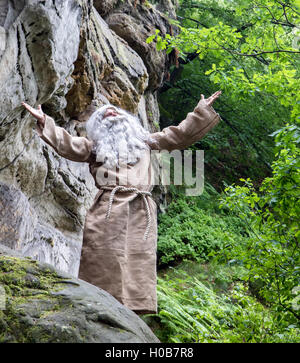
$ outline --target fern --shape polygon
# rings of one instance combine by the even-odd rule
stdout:
[[[209,265],[207,276],[213,274],[213,278],[221,276],[232,284],[226,292],[215,291],[212,284],[205,284],[201,281],[203,277],[197,264],[190,262],[183,265],[187,270],[192,264],[198,272],[191,275],[183,269],[170,269],[169,273],[162,278],[158,276],[158,286],[157,290],[159,306],[159,311],[157,315],[150,315],[143,318],[151,327],[151,322],[159,320],[160,329],[154,329],[156,334],[162,342],[184,343],[191,342],[276,342],[282,341],[299,342],[299,330],[295,327],[286,326],[279,335],[277,331],[278,323],[274,315],[253,297],[249,294],[248,285],[239,281],[243,276],[243,271],[239,267],[213,266]]]

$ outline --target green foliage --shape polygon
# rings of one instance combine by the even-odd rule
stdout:
[[[258,293],[279,313],[285,311],[291,314],[291,320],[300,318],[298,311],[293,305],[295,298],[292,291],[300,285],[300,270],[299,266],[300,258],[299,246],[300,236],[299,226],[300,204],[300,150],[299,146],[300,140],[300,128],[295,126],[287,126],[274,133],[276,144],[276,157],[272,165],[273,171],[272,176],[265,179],[257,193],[254,189],[250,179],[243,180],[244,186],[231,185],[225,189],[226,195],[222,203],[222,207],[227,207],[239,216],[253,233],[252,238],[245,240],[242,245],[233,243],[231,249],[227,251],[227,258],[239,261],[248,269],[248,280],[255,284],[259,283]]]
[[[176,192],[176,188],[171,188],[172,194],[172,201],[168,207],[167,213],[159,215],[158,238],[158,253],[159,265],[162,265],[181,261],[184,259],[201,259],[205,260],[209,259],[212,253],[224,249],[227,245],[231,245],[234,241],[241,242],[242,235],[246,233],[243,224],[238,217],[224,213],[218,207],[218,194],[212,187],[207,185],[203,194],[198,197],[186,197],[183,192]]]
[[[269,172],[269,166],[272,156],[273,140],[268,135],[283,125],[282,117],[288,117],[288,113],[281,107],[277,107],[274,100],[267,100],[266,96],[255,100],[254,96],[246,102],[233,103],[230,99],[230,95],[223,93],[213,106],[222,118],[221,122],[192,148],[205,150],[205,178],[219,190],[224,179],[228,183],[234,182],[241,177],[250,176],[254,179],[258,179],[265,175]],[[208,96],[216,90],[203,71],[209,64],[209,59],[203,60],[197,59],[184,66],[180,74],[180,78],[165,92],[160,95],[161,127],[177,124],[185,118],[187,113],[193,110],[200,97],[200,92]]]
[[[163,113],[161,121],[162,126],[179,123],[194,108],[202,93],[208,96],[218,89],[223,91],[222,96],[214,103],[214,108],[221,114],[222,122],[202,140],[194,146],[205,150],[207,178],[219,191],[222,180],[232,183],[243,177],[251,177],[256,182],[268,175],[272,158],[273,140],[267,135],[284,126],[288,122],[299,122],[300,100],[299,91],[299,46],[300,32],[297,26],[300,12],[293,1],[285,2],[264,0],[251,2],[242,0],[225,1],[207,0],[206,2],[182,0],[178,11],[178,24],[179,34],[173,36],[167,35],[164,39],[159,32],[151,40],[157,42],[159,50],[166,51],[176,48],[180,55],[180,66],[171,68],[171,79],[165,85],[160,94],[160,105],[170,114]]]
[[[253,297],[249,293],[248,285],[237,280],[244,274],[236,268],[229,268],[220,265],[215,272],[213,268],[206,272],[206,277],[221,277],[232,284],[228,290],[221,292],[214,291],[213,284],[209,283],[204,284],[200,280],[203,274],[197,275],[194,270],[192,275],[183,269],[176,270],[162,278],[158,278],[158,291],[159,311],[158,316],[148,316],[146,320],[148,324],[154,326],[155,321],[160,324],[154,328],[155,333],[162,342],[186,343],[190,342],[229,342],[233,343],[252,342],[300,342],[299,330],[295,327],[284,322],[278,322],[273,314]]]
[[[211,0],[205,2],[205,7],[201,1],[182,1],[182,7],[186,9],[186,5],[190,2],[189,15],[200,18],[202,13],[210,12],[205,21],[211,20],[209,25],[194,19],[199,27],[191,26],[188,22],[186,26],[178,24],[180,31],[179,35],[173,37],[169,35],[162,39],[157,33],[159,49],[178,48],[183,59],[188,52],[197,52],[201,60],[209,55],[214,57],[215,61],[206,73],[212,81],[227,93],[236,103],[246,99],[257,92],[264,92],[276,97],[278,102],[285,107],[291,107],[291,117],[294,121],[299,118],[300,111],[299,78],[299,72],[295,66],[299,64],[297,57],[300,53],[297,40],[300,34],[296,25],[300,19],[295,0],[291,0],[287,3],[275,0],[262,0],[249,2],[242,0],[227,2]],[[213,8],[218,8],[221,12],[232,15],[228,20],[224,17],[212,17]]]
[[[159,315],[151,318],[159,322],[159,327],[156,333],[162,341],[177,342],[299,342],[299,292],[300,288],[299,261],[299,206],[300,128],[289,125],[275,132],[275,159],[272,165],[272,176],[265,179],[257,192],[250,179],[242,179],[243,186],[233,185],[227,187],[219,205],[217,200],[221,197],[209,186],[202,197],[191,198],[179,193],[171,204],[167,214],[160,216],[160,225],[159,250],[161,254],[161,262],[168,262],[186,257],[207,260],[211,259],[208,266],[212,266],[206,275],[195,268],[182,273],[182,265],[166,276],[158,279]],[[186,235],[190,244],[185,250]]]
[[[299,342],[299,300],[300,282],[299,268],[300,162],[299,154],[300,130],[297,125],[300,121],[299,68],[299,1],[256,0],[252,1],[240,0],[225,1],[217,0],[180,0],[177,26],[180,32],[163,38],[158,31],[149,41],[157,42],[157,49],[168,52],[176,48],[180,53],[179,68],[172,67],[170,81],[166,82],[160,94],[161,123],[164,127],[182,121],[199,100],[201,92],[207,96],[221,88],[224,94],[213,104],[223,121],[202,140],[191,147],[205,149],[205,179],[219,191],[223,182],[227,187],[219,205],[220,196],[212,188],[199,197],[188,197],[172,190],[172,201],[166,214],[160,215],[158,249],[160,266],[188,259],[215,262],[222,268],[241,269],[242,273],[234,278],[220,273],[218,277],[224,288],[222,292],[216,290],[213,282],[203,284],[209,278],[195,272],[159,279],[158,292],[159,296],[158,333],[162,341],[185,342]],[[243,185],[236,185],[239,178]]]

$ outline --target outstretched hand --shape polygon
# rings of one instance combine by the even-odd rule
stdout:
[[[212,106],[213,102],[221,95],[222,91],[218,91],[216,92],[208,98],[206,100],[203,94],[201,94],[201,101],[202,101],[208,106]]]
[[[42,112],[41,104],[40,106],[39,104],[37,109],[35,109],[26,103],[24,102],[20,103],[37,119],[40,124],[44,126],[45,121],[45,117],[46,117],[43,111]]]

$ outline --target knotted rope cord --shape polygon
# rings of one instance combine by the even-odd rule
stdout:
[[[117,186],[113,188],[114,187],[109,187],[101,186],[101,189],[107,190],[111,190],[110,198],[109,199],[109,203],[105,218],[108,219],[110,216],[111,211],[115,193],[118,191],[125,192],[129,191],[130,192],[134,192],[138,195],[142,196],[146,207],[147,215],[147,225],[146,230],[144,234],[143,240],[146,240],[148,236],[150,228],[151,222],[151,218],[150,209],[148,201],[146,197],[146,195],[151,196],[151,192],[146,191],[142,191],[136,188],[131,187]]]

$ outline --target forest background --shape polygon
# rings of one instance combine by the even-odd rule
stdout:
[[[221,123],[202,140],[191,146],[193,150],[205,150],[205,191],[200,197],[187,197],[183,189],[175,185],[170,188],[170,204],[166,212],[159,215],[158,266],[158,282],[159,314],[142,317],[163,342],[299,342],[300,293],[299,256],[300,137],[300,102],[299,87],[300,1],[254,0],[179,0],[173,34],[162,37],[158,29],[146,42],[155,42],[158,50],[175,53],[177,62],[170,70],[169,78],[160,92],[161,127],[178,124],[197,103],[201,94],[208,96],[221,88],[222,95],[213,106],[221,116]]]

